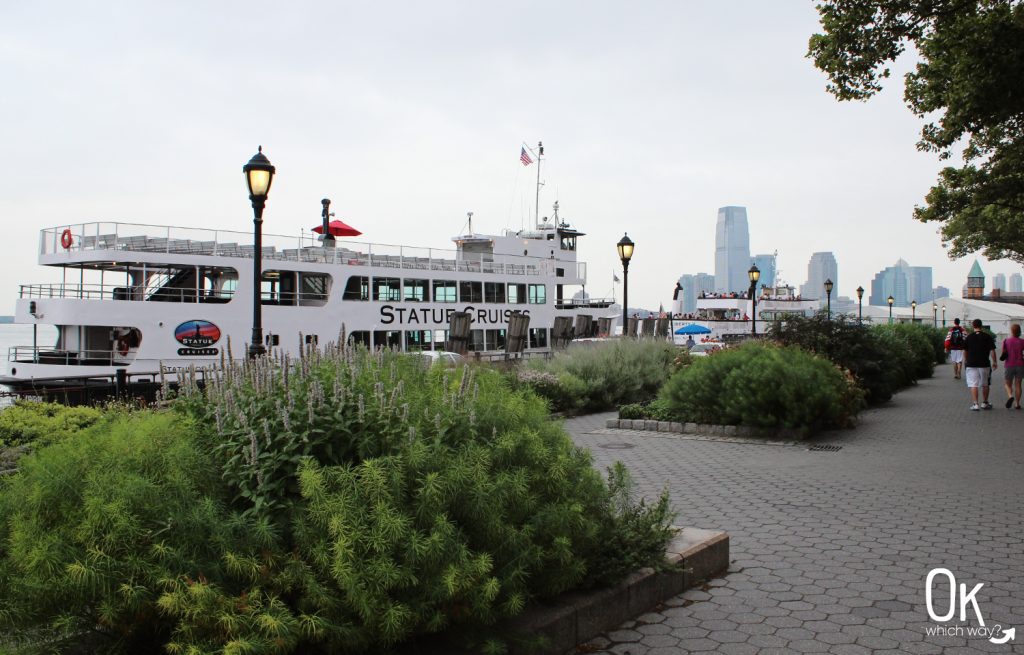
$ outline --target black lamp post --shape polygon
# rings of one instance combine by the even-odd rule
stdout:
[[[617,244],[617,251],[623,266],[623,316],[622,325],[623,337],[627,336],[628,316],[628,266],[634,251],[634,243],[629,239],[628,234],[624,234],[624,236]]]
[[[862,286],[858,286],[856,290],[858,301],[858,324],[860,325],[862,322],[862,301],[864,290]]]
[[[824,284],[824,286],[827,296],[827,315],[829,320],[831,320],[831,308],[830,301],[831,293],[833,289],[833,283],[831,279],[827,279]]]
[[[262,152],[262,146],[243,168],[254,213],[253,321],[251,338],[248,350],[248,357],[254,358],[266,352],[263,342],[261,311],[262,261],[262,215],[275,171],[274,167]]]
[[[916,300],[912,300],[911,304],[912,310],[912,324],[916,322],[916,307],[917,305]]]
[[[933,327],[937,327],[937,318],[938,308],[937,304],[933,302]]]
[[[748,275],[750,282],[749,293],[752,303],[751,321],[752,320],[751,334],[756,336],[756,291],[760,275],[760,271],[754,263],[749,270]]]
[[[942,307],[943,325],[944,329],[946,326],[946,306],[944,305]]]
[[[891,326],[892,322],[892,308],[894,303],[894,299],[892,295],[888,296],[887,300],[889,307],[889,323]]]

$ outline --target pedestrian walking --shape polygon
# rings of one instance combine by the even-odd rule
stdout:
[[[953,363],[955,379],[960,379],[963,365],[965,347],[967,334],[965,330],[961,327],[959,318],[954,318],[954,325],[948,332],[944,343],[944,347],[951,363]]]
[[[970,408],[972,412],[981,409],[991,409],[992,405],[988,402],[990,389],[992,371],[997,369],[995,341],[992,336],[982,330],[982,323],[980,319],[975,319],[972,323],[973,332],[965,338],[964,359],[967,386],[970,390],[973,403]],[[979,405],[979,387],[981,391],[981,402]]]
[[[1022,382],[1024,378],[1024,341],[1021,337],[1021,325],[1015,323],[1010,326],[1011,336],[1004,339],[1000,359],[1004,361],[1004,386],[1008,397],[1005,404],[1007,409],[1015,406],[1017,410],[1021,410]]]

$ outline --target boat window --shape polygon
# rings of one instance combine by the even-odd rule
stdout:
[[[374,340],[373,345],[374,349],[401,349],[402,341],[402,332],[395,330],[393,331],[374,331],[373,336]]]
[[[561,240],[561,250],[574,251],[576,250],[576,235],[562,235]]]
[[[505,335],[507,330],[501,329],[488,329],[486,332],[486,348],[489,350],[501,350],[505,348],[506,342]]]
[[[422,279],[404,279],[403,300],[410,301],[418,301],[420,302],[428,300],[428,293],[429,281]]]
[[[395,302],[401,300],[401,283],[399,278],[381,277],[373,277],[373,299],[377,301],[382,301]]]
[[[322,306],[326,304],[329,296],[332,279],[330,275],[321,273],[300,272],[299,277],[300,283],[299,304],[305,306]]]
[[[308,334],[304,336],[304,341],[306,345],[311,345],[316,346],[318,343],[318,335]]]
[[[465,303],[479,303],[483,302],[483,297],[482,282],[459,281],[459,290],[460,302]]]
[[[508,303],[513,304],[522,304],[527,303],[526,284],[517,284],[513,283],[508,285]]]
[[[456,281],[436,280],[433,283],[433,296],[435,302],[456,302]]]
[[[433,337],[434,345],[433,350],[442,351],[446,349],[446,342],[448,338],[449,330],[433,330]]]
[[[469,334],[468,349],[470,351],[476,352],[485,350],[484,345],[484,331],[479,329],[471,329]]]
[[[342,300],[365,301],[369,299],[369,278],[365,276],[350,276],[347,281]]]
[[[348,334],[347,341],[350,346],[360,345],[369,349],[371,347],[370,336],[370,331],[355,331]]]
[[[261,284],[261,297],[263,305],[294,305],[297,297],[297,273],[293,271],[269,270],[263,272]]]
[[[496,283],[488,282],[484,284],[484,300],[488,303],[505,303],[505,283]]]
[[[529,331],[529,348],[546,348],[548,343],[547,334],[547,328],[531,328]]]
[[[528,302],[531,304],[546,304],[546,285],[530,284],[528,287]]]
[[[432,330],[415,330],[405,332],[406,341],[405,346],[405,351],[411,351],[430,350],[432,343]]]

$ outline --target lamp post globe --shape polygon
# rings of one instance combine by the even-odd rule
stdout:
[[[827,279],[824,283],[824,288],[826,292],[827,296],[827,314],[829,321],[831,318],[831,302],[830,304],[831,293],[833,289],[833,283],[831,279]]]
[[[250,200],[254,213],[253,293],[253,316],[252,333],[248,350],[248,357],[254,358],[265,353],[263,341],[261,312],[262,252],[262,215],[276,169],[262,152],[262,145],[257,152],[243,167]]]
[[[628,317],[628,269],[629,263],[633,255],[635,244],[624,232],[624,235],[617,244],[617,251],[623,267],[623,300],[622,323],[622,333],[623,337],[627,337]]]
[[[944,304],[942,307],[942,324],[945,329],[946,326],[946,307]]]
[[[858,324],[862,324],[862,300],[864,292],[864,288],[862,286],[858,286],[856,290],[858,301]]]
[[[894,303],[894,299],[892,295],[887,297],[887,301],[889,308],[889,324],[892,324],[892,308]]]
[[[938,306],[934,301],[933,303],[933,327],[937,327],[938,323],[937,318],[938,310]]]
[[[752,302],[751,321],[752,321],[751,332],[752,335],[756,335],[756,296],[757,286],[760,276],[760,271],[754,263],[751,267],[748,271],[748,277],[750,281],[750,285],[748,294],[750,297]]]
[[[912,323],[916,323],[916,307],[917,305],[916,300],[912,300],[911,304],[912,310]]]

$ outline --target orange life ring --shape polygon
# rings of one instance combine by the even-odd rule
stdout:
[[[61,235],[61,244],[65,250],[70,249],[73,243],[73,237],[70,229],[64,229]]]

